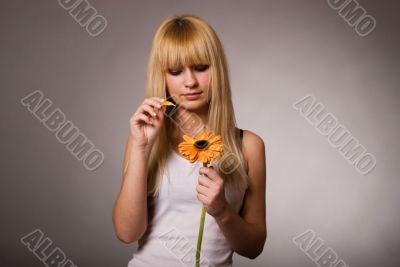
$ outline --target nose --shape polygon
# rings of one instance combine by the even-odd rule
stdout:
[[[190,68],[187,68],[185,72],[184,80],[184,84],[185,86],[190,88],[194,86],[195,86],[197,81],[195,76],[193,72]]]

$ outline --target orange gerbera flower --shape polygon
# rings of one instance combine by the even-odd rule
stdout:
[[[175,106],[175,104],[167,100],[164,100],[161,104],[161,106]]]
[[[179,152],[188,160],[192,163],[196,161],[200,161],[204,164],[208,164],[214,159],[218,157],[223,153],[224,149],[222,145],[221,136],[217,135],[213,136],[211,132],[202,131],[200,134],[192,138],[184,134],[183,137],[184,141],[178,145]]]

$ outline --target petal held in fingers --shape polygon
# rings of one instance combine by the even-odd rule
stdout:
[[[175,104],[167,100],[164,100],[161,104],[161,106],[175,106]]]

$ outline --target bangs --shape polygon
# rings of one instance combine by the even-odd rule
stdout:
[[[184,66],[190,66],[200,64],[210,65],[211,57],[209,50],[207,48],[211,46],[207,44],[206,38],[205,38],[189,24],[182,25],[172,25],[171,28],[166,31],[161,44],[159,45],[158,58],[162,71],[166,71],[170,68],[180,68]]]

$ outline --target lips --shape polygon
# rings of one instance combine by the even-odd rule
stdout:
[[[194,92],[196,93],[192,93],[184,94],[184,96],[185,98],[190,101],[199,99],[201,96],[201,92]]]
[[[189,96],[201,94],[201,92],[196,92],[194,93],[189,93],[183,95],[188,96]]]

